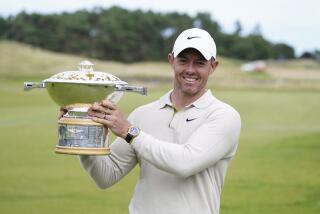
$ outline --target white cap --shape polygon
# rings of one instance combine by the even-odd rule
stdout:
[[[197,50],[203,55],[206,60],[210,60],[212,57],[216,58],[216,45],[213,38],[211,36],[207,31],[197,28],[192,28],[184,31],[178,36],[174,44],[173,51],[174,57],[175,57],[182,51],[188,48],[193,48]]]

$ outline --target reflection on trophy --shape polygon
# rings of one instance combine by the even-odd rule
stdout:
[[[104,129],[103,125],[92,121],[87,114],[87,112],[93,102],[107,99],[114,103],[119,101],[125,91],[136,92],[146,96],[147,92],[145,87],[132,86],[116,77],[108,73],[98,71],[94,71],[94,65],[88,61],[83,61],[78,65],[79,71],[66,71],[55,75],[39,83],[29,82],[24,82],[24,90],[29,90],[33,88],[46,88],[52,99],[60,106],[66,109],[67,113],[62,116],[58,122],[58,142],[55,149],[55,153],[70,154],[93,155],[103,155],[110,154],[109,143],[109,131]]]

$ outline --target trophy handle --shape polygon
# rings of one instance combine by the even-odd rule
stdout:
[[[145,87],[132,86],[126,85],[115,85],[115,91],[123,91],[136,92],[141,94],[142,95],[147,95],[147,88]]]
[[[46,87],[44,82],[24,82],[24,91],[26,91],[30,90],[34,88],[44,88]]]
[[[119,102],[122,97],[124,93],[123,91],[114,91],[113,93],[109,94],[106,98],[106,99],[115,104]]]

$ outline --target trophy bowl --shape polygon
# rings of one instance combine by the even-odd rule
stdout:
[[[25,91],[35,88],[46,88],[48,93],[55,103],[67,111],[58,121],[58,142],[55,149],[56,153],[69,154],[94,155],[105,155],[110,153],[109,144],[109,134],[108,129],[105,129],[102,124],[92,121],[87,112],[93,102],[99,101],[107,99],[114,103],[118,102],[126,91],[139,93],[143,95],[147,95],[147,90],[145,87],[131,86],[117,77],[108,73],[99,71],[94,71],[94,65],[88,61],[82,61],[78,67],[78,71],[67,71],[56,74],[51,77],[40,82],[24,82],[24,89]]]

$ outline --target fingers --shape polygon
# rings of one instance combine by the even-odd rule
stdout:
[[[121,111],[116,105],[111,102],[107,100],[104,100],[99,103],[94,103],[90,109],[89,108],[88,114],[94,122],[96,122],[102,124],[107,128],[111,130],[116,136],[125,137],[127,133],[128,127],[131,125],[123,115]]]
[[[116,120],[116,117],[113,115],[104,115],[103,119],[108,120],[106,121],[111,121],[112,122]]]
[[[89,116],[90,114],[91,113],[95,113],[106,114],[106,109],[97,104],[95,104],[88,110]]]
[[[116,110],[117,108],[115,104],[110,101],[106,100],[104,100],[101,102],[101,106],[102,105],[107,108],[112,110]]]
[[[112,114],[113,112],[116,108],[113,104],[113,106],[106,105],[103,105],[101,101],[100,103],[94,103],[90,109],[92,109],[92,110],[106,114]]]
[[[107,120],[107,118],[92,117],[91,119],[95,122],[102,124],[108,127],[112,127],[113,122],[109,120]]]
[[[116,111],[109,108],[110,107],[114,109],[116,109],[116,106],[112,105],[109,104],[112,102],[105,102],[103,106],[102,103],[103,102],[97,102],[92,105],[92,107],[88,110],[88,114],[89,116],[104,120],[112,121],[113,120],[115,116],[114,115]]]
[[[95,117],[91,117],[91,119],[95,122],[99,123],[109,128],[111,128],[112,131],[116,126],[116,118],[112,115],[104,115],[100,117],[93,116]]]
[[[89,109],[87,114],[89,115],[87,116],[93,117],[103,118],[102,119],[107,115],[104,113],[102,113],[97,111],[91,110]]]
[[[62,107],[61,106],[59,110],[58,119],[59,119],[63,117],[63,115],[67,113],[67,110]]]
[[[104,118],[92,117],[91,119],[95,122],[99,123],[103,125],[108,129],[112,131],[115,135],[120,137],[125,138],[127,134],[128,127],[132,126],[131,125],[128,121],[122,118],[118,118],[112,115],[105,115]]]
[[[62,107],[60,107],[59,111],[62,113],[66,113],[67,111],[68,110]]]

